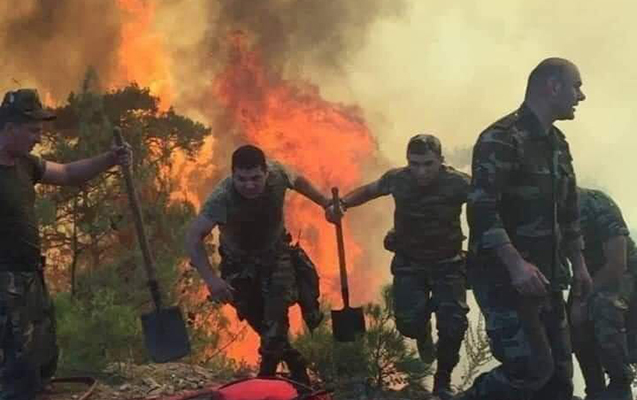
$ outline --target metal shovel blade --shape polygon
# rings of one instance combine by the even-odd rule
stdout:
[[[354,308],[350,308],[348,307],[341,310],[331,310],[333,337],[339,342],[351,342],[355,341],[356,337],[366,332],[365,320],[362,307]]]
[[[145,346],[149,353],[152,360],[157,363],[164,363],[182,358],[190,353],[190,344],[188,335],[182,315],[178,307],[168,307],[148,313],[142,315],[141,317]]]

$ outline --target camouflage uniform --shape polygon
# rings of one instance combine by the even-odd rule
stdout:
[[[444,383],[449,379],[452,371],[459,361],[459,350],[468,325],[467,316],[465,269],[462,247],[463,236],[460,223],[461,208],[466,201],[469,190],[469,176],[443,164],[437,180],[426,187],[420,187],[406,167],[387,171],[378,182],[381,195],[392,195],[395,201],[394,228],[386,238],[385,247],[396,253],[392,261],[394,309],[397,329],[405,336],[416,339],[423,362],[432,362],[425,349],[431,340],[430,315],[436,313],[438,335],[437,366],[436,379]]]
[[[623,279],[616,286],[601,288],[590,296],[587,303],[589,317],[587,323],[576,328],[572,336],[574,350],[586,382],[586,393],[589,398],[599,395],[606,389],[604,370],[608,373],[611,381],[609,391],[617,387],[629,388],[633,378],[632,371],[629,364],[626,339],[625,316],[632,295],[634,279],[632,274],[637,272],[637,248],[632,240],[619,208],[610,197],[601,191],[579,188],[581,224],[585,242],[584,255],[589,273],[593,276],[605,266],[604,243],[615,236],[625,236],[627,240],[627,262],[629,267]]]
[[[545,132],[537,118],[524,103],[520,109],[500,119],[481,133],[474,147],[472,165],[472,188],[468,203],[468,219],[470,227],[470,251],[468,263],[468,277],[478,303],[484,315],[492,352],[501,365],[477,378],[465,397],[470,399],[509,400],[538,398],[571,399],[573,389],[571,347],[565,307],[559,285],[560,277],[566,269],[557,256],[558,245],[581,246],[577,193],[571,155],[564,135],[555,126]],[[548,296],[536,299],[520,296],[513,288],[508,271],[496,255],[494,249],[508,243],[512,244],[526,260],[538,267],[551,282],[551,290]],[[557,204],[557,210],[553,209],[554,200]]]
[[[41,178],[44,172],[45,163],[37,157],[29,155],[16,160],[16,164],[12,166],[0,165],[0,258],[0,383],[2,387],[0,399],[33,399],[46,381],[54,375],[56,369],[58,350],[56,343],[55,320],[53,309],[43,278],[39,235],[34,206],[35,198],[34,186]]]
[[[202,214],[219,224],[220,235],[221,275],[234,288],[232,304],[241,320],[245,319],[260,336],[261,344],[259,351],[262,357],[260,375],[274,375],[278,364],[281,360],[285,361],[293,372],[304,370],[305,363],[299,352],[291,347],[288,336],[289,325],[288,308],[299,301],[306,322],[311,330],[323,319],[318,306],[318,277],[314,266],[300,246],[290,246],[290,238],[285,229],[283,211],[286,190],[293,188],[294,175],[277,162],[268,162],[269,173],[264,193],[256,199],[245,199],[237,193],[230,177],[221,182],[208,198],[202,208]],[[299,285],[305,288],[305,293],[299,293]],[[308,286],[308,277],[312,280]]]

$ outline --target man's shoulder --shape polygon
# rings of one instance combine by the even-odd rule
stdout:
[[[398,167],[387,170],[381,177],[380,180],[381,184],[388,185],[393,185],[399,181],[409,179],[410,176],[407,167]]]
[[[289,167],[285,165],[277,160],[271,159],[266,160],[266,164],[268,171],[268,185],[281,185],[285,187],[291,187],[294,183],[297,177],[297,173]]]
[[[449,181],[462,184],[466,183],[470,183],[471,178],[468,174],[461,171],[451,166],[444,165],[442,171],[444,175]]]
[[[483,143],[493,141],[502,141],[507,142],[511,141],[513,136],[520,133],[520,131],[517,124],[520,118],[520,115],[518,111],[514,111],[502,117],[491,124],[481,132],[478,138],[478,143]]]
[[[407,176],[408,172],[408,171],[407,167],[396,167],[398,168],[393,168],[386,171],[383,175],[383,177],[392,178],[397,178]]]
[[[211,192],[208,197],[208,201],[213,200],[217,201],[224,200],[230,197],[232,192],[232,178],[228,176],[224,178],[216,184]]]
[[[30,176],[34,183],[36,183],[40,181],[44,173],[46,167],[45,162],[42,158],[36,155],[30,153],[19,157],[16,159],[16,163],[23,169],[27,171],[28,175]]]
[[[595,189],[584,188],[580,188],[578,191],[580,204],[583,212],[590,212],[614,208],[618,207],[617,206],[613,199],[606,193],[601,190]]]

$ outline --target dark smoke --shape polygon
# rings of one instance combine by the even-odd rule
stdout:
[[[283,67],[298,64],[339,68],[346,64],[350,56],[365,45],[367,36],[374,23],[386,18],[398,18],[406,12],[408,3],[404,0],[368,0],[357,2],[337,0],[272,0],[264,1],[242,0],[218,0],[218,10],[211,25],[209,36],[215,43],[218,39],[225,40],[229,31],[240,29],[253,35],[256,45],[263,53],[266,63],[272,67]]]
[[[56,0],[27,0],[23,1],[4,1],[0,8],[0,24],[2,28],[0,35],[0,47],[2,54],[0,88],[7,89],[22,86],[37,86],[42,91],[49,91],[54,98],[60,100],[65,99],[69,92],[78,88],[89,66],[94,67],[103,82],[108,82],[114,73],[117,59],[116,54],[120,39],[120,16],[116,1]]]

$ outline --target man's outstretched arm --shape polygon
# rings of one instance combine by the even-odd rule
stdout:
[[[64,186],[79,186],[92,179],[101,173],[118,164],[127,167],[131,164],[132,156],[131,146],[125,143],[123,146],[114,146],[108,151],[96,156],[64,164],[49,161],[45,161],[45,170],[40,183]]]

